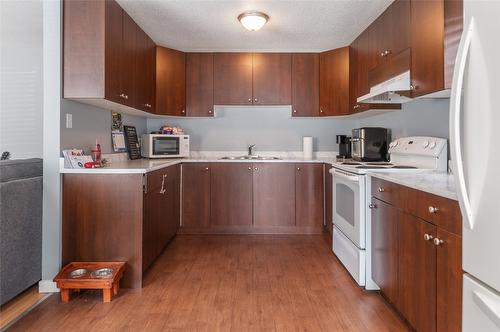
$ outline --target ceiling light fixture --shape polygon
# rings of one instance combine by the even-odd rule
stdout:
[[[243,13],[238,16],[238,19],[243,26],[248,30],[252,31],[256,31],[263,27],[267,22],[269,20],[269,16],[261,12],[253,11],[248,11]]]

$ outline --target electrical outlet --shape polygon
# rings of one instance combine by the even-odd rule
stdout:
[[[68,129],[72,128],[72,114],[68,113],[66,115],[66,128]]]

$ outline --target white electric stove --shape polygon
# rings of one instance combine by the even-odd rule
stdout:
[[[333,176],[333,251],[359,285],[364,286],[368,289],[379,289],[371,278],[371,258],[370,245],[371,215],[369,206],[371,191],[371,181],[369,177],[369,172],[398,172],[447,171],[447,139],[432,137],[404,137],[391,142],[389,146],[390,162],[364,162],[352,160],[343,160],[333,163],[330,172]]]

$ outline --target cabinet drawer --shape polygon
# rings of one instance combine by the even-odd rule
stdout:
[[[439,196],[408,188],[408,211],[420,218],[457,235],[461,235],[462,231],[461,216],[460,209],[457,202],[453,200]]]
[[[406,187],[391,182],[372,177],[372,187],[371,192],[372,196],[377,198],[385,202],[393,205],[401,208],[404,201],[403,197],[405,197],[406,191]]]

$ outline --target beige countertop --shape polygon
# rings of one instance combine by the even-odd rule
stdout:
[[[332,163],[335,159],[336,152],[318,152],[314,154],[313,159],[304,159],[301,152],[266,152],[256,153],[256,155],[267,157],[279,157],[280,159],[257,160],[221,159],[226,156],[241,156],[247,153],[240,151],[208,151],[206,152],[192,152],[190,157],[186,158],[164,159],[148,159],[128,160],[125,154],[114,154],[103,156],[112,162],[105,167],[92,169],[68,168],[64,166],[64,157],[60,161],[60,173],[69,174],[142,174],[157,170],[166,167],[181,163],[206,162],[224,162],[233,163],[237,162],[250,163],[265,163],[269,162],[278,163]]]
[[[407,173],[402,172],[392,173],[388,173],[369,171],[367,175],[402,185],[408,187],[433,194],[455,200],[457,200],[456,190],[453,175],[447,173],[431,171],[427,171]]]

